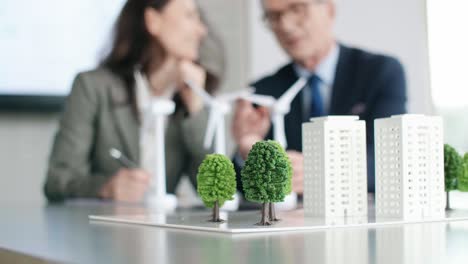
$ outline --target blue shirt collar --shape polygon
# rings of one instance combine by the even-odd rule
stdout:
[[[335,78],[336,70],[337,65],[340,51],[339,47],[336,43],[327,56],[317,66],[315,73],[321,80],[326,86],[332,87]],[[303,67],[296,63],[293,63],[293,67],[296,73],[299,77],[303,77],[307,78],[311,76],[315,72],[311,72]]]

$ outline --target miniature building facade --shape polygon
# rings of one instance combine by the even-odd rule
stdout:
[[[443,143],[443,124],[441,118],[421,115],[399,115],[388,118],[376,119],[375,124],[376,199],[376,216],[384,218],[399,218],[405,220],[415,220],[425,218],[440,218],[445,216],[444,174]]]
[[[329,117],[312,118],[309,123],[302,124],[303,132],[304,178],[304,211],[306,216],[321,217],[350,216],[367,216],[367,173],[366,150],[366,134],[365,121],[360,121],[358,116],[327,116]]]

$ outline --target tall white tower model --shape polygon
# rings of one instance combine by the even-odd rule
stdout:
[[[303,135],[304,173],[304,210],[306,216],[321,217],[352,216],[367,216],[367,173],[366,150],[366,134],[365,121],[360,121],[358,116],[327,116],[329,117],[312,118],[309,123],[302,124]]]
[[[444,173],[443,142],[443,127],[442,118],[422,115],[397,115],[389,118],[375,119],[375,128],[376,208],[376,216],[384,218],[397,218],[405,220],[416,220],[424,218],[441,218],[445,216]]]

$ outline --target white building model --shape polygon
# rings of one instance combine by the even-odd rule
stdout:
[[[306,216],[318,217],[367,216],[367,174],[366,151],[366,134],[365,121],[360,121],[358,116],[328,116],[330,117],[312,118],[309,123],[304,123],[302,128],[303,134],[304,174],[304,211]]]
[[[400,115],[375,120],[376,205],[376,216],[384,218],[399,218],[405,220],[416,220],[424,218],[441,218],[445,216],[444,174],[443,139],[442,118],[420,115]]]

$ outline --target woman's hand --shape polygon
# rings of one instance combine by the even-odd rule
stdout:
[[[102,198],[107,199],[111,199],[116,201],[127,202],[142,202],[145,194],[149,187],[150,183],[150,174],[144,170],[138,169],[120,169],[101,189],[99,193]]]
[[[189,81],[200,87],[204,89],[206,80],[206,71],[200,66],[190,61],[181,61],[178,66],[179,74],[178,86],[181,97],[190,114],[194,114],[200,111],[203,107],[203,102],[201,98],[192,91],[185,83],[185,81]]]

